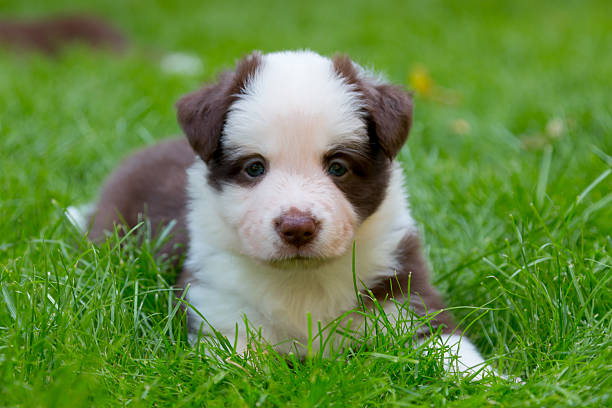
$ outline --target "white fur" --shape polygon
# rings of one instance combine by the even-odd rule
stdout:
[[[311,314],[313,322],[321,321],[324,325],[354,307],[355,303],[352,270],[352,251],[348,247],[343,255],[323,263],[316,263],[312,269],[300,268],[278,268],[234,251],[239,244],[232,241],[233,231],[226,230],[224,221],[214,204],[219,195],[204,183],[206,168],[202,162],[198,162],[188,172],[189,192],[192,198],[188,221],[191,237],[190,251],[185,266],[194,272],[194,280],[186,298],[202,313],[213,327],[233,339],[237,322],[242,322],[244,314],[255,327],[261,327],[267,340],[273,343],[278,343],[288,339],[295,339],[305,345],[307,338],[307,311]],[[376,212],[365,220],[353,238],[356,244],[356,272],[358,281],[368,284],[381,276],[391,276],[395,269],[393,253],[402,237],[414,227],[402,189],[403,176],[399,166],[394,167],[387,197]],[[278,347],[287,352],[288,343]],[[190,318],[199,319],[194,313]]]
[[[208,323],[232,340],[236,337],[241,351],[248,346],[244,317],[282,352],[306,352],[287,340],[307,344],[307,314],[311,315],[315,327],[318,320],[324,325],[354,307],[355,299],[352,271],[352,242],[356,243],[356,272],[359,290],[385,276],[393,276],[396,267],[394,253],[402,237],[415,230],[403,186],[403,174],[399,165],[394,162],[385,198],[376,211],[361,223],[351,204],[334,184],[321,165],[323,155],[335,145],[367,143],[367,132],[361,111],[363,107],[359,95],[353,87],[337,77],[330,60],[308,51],[266,54],[258,71],[247,83],[228,113],[223,135],[223,145],[240,154],[259,154],[268,161],[266,176],[255,186],[224,185],[220,192],[207,183],[208,169],[199,158],[188,171],[189,206],[187,220],[190,236],[189,251],[185,266],[191,273],[187,300],[206,318]],[[313,242],[302,249],[288,248],[274,231],[273,220],[291,207],[308,212],[321,221],[321,228]],[[455,335],[447,338],[461,358],[460,369],[484,363],[474,346],[465,339],[459,345]],[[191,326],[196,328],[201,325],[205,333],[211,329],[196,314],[190,311]],[[287,259],[297,255],[312,257],[312,261],[299,263]],[[360,68],[361,75],[371,75]]]
[[[452,373],[462,373],[470,375],[474,375],[474,379],[480,379],[487,373],[488,367],[486,367],[485,362],[473,343],[467,338],[457,334],[443,335],[438,339],[434,339],[440,342],[441,346],[449,349],[445,356],[444,361],[445,368]]]
[[[87,230],[87,224],[89,215],[90,215],[96,206],[92,203],[87,204],[76,207],[77,206],[70,206],[66,209],[64,213],[66,217],[74,227],[78,230],[83,233]]]
[[[362,102],[353,88],[337,77],[330,60],[310,52],[267,54],[258,72],[247,84],[239,100],[231,106],[224,129],[223,140],[226,147],[245,153],[258,153],[269,161],[269,169],[264,179],[253,188],[226,185],[220,193],[205,182],[209,171],[200,159],[188,170],[188,188],[190,203],[187,222],[192,241],[185,267],[194,272],[188,299],[216,329],[233,339],[237,322],[242,322],[244,314],[274,344],[291,338],[303,343],[307,340],[306,317],[309,312],[313,321],[325,324],[353,307],[355,303],[352,269],[352,241],[356,243],[356,260],[359,289],[382,276],[392,276],[396,266],[393,254],[399,242],[414,226],[403,189],[403,176],[399,165],[394,164],[386,197],[375,213],[360,223],[351,205],[326,174],[321,165],[322,156],[335,145],[366,143],[367,134],[361,112]],[[312,245],[300,250],[284,246],[274,230],[273,220],[292,206],[310,213],[321,221],[322,227]],[[306,266],[274,265],[266,261],[288,258],[296,254],[323,259]],[[246,336],[242,330],[238,337]]]

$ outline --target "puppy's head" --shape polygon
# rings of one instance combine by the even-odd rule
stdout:
[[[234,71],[222,74],[217,82],[182,98],[177,104],[179,122],[194,150],[206,165],[207,171],[201,182],[210,191],[211,203],[234,238],[235,250],[262,261],[278,264],[330,259],[346,253],[360,224],[377,210],[384,198],[390,175],[391,163],[407,137],[412,120],[412,100],[401,88],[387,84],[370,75],[344,55],[329,60],[311,52],[285,52],[264,55],[254,53],[241,60]]]

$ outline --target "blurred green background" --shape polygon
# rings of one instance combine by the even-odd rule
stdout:
[[[89,2],[0,0],[0,19],[18,19],[79,12],[101,17],[125,34],[131,46],[121,55],[80,46],[69,47],[57,56],[0,49],[0,322],[0,400],[23,406],[140,404],[147,407],[146,394],[162,405],[217,404],[254,405],[268,394],[268,405],[459,405],[490,404],[550,406],[610,404],[612,386],[611,289],[612,177],[612,3],[608,1],[266,1],[95,1]],[[415,92],[415,120],[409,141],[401,154],[414,213],[421,226],[434,277],[449,306],[490,304],[496,310],[487,312],[468,332],[486,355],[507,354],[506,369],[527,379],[525,388],[470,386],[396,370],[366,356],[352,359],[350,371],[338,361],[297,368],[289,374],[274,370],[246,375],[234,367],[204,367],[224,375],[198,380],[202,368],[182,343],[153,348],[150,337],[167,339],[167,333],[90,323],[110,313],[104,289],[108,282],[80,284],[58,278],[53,291],[79,291],[83,299],[57,310],[46,295],[49,269],[63,277],[109,270],[131,287],[142,278],[152,291],[165,289],[146,251],[134,277],[117,251],[108,250],[109,264],[97,265],[83,246],[73,247],[74,235],[61,221],[61,209],[93,200],[105,176],[132,150],[180,133],[172,104],[183,94],[196,88],[255,48],[264,51],[307,48],[324,54],[347,53],[360,64],[372,67]],[[176,52],[189,54],[201,62],[201,69],[191,74],[172,73],[162,68],[163,57]],[[138,326],[131,308],[132,296],[119,297],[124,324]],[[151,319],[167,317],[163,300],[142,311]],[[469,309],[454,311],[458,318],[468,315]]]
[[[98,1],[87,3],[60,1],[3,1],[0,5],[2,18],[23,18],[79,12],[100,16],[124,33],[132,45],[122,57],[102,52],[70,49],[54,59],[35,54],[19,55],[0,50],[0,97],[3,164],[7,167],[29,165],[28,173],[3,172],[2,182],[10,191],[17,188],[20,199],[48,203],[54,197],[63,205],[94,195],[101,178],[132,148],[179,132],[172,105],[177,98],[232,65],[236,59],[254,49],[268,51],[309,48],[324,54],[347,53],[360,63],[386,73],[390,79],[411,89],[425,87],[425,92],[417,93],[415,124],[410,143],[449,158],[448,166],[458,163],[471,168],[476,162],[483,173],[488,165],[502,173],[528,165],[535,156],[530,151],[524,156],[524,146],[537,151],[550,144],[545,134],[548,122],[557,118],[564,135],[578,126],[588,129],[586,140],[563,140],[558,149],[587,149],[588,142],[609,153],[610,74],[612,65],[609,1],[530,2],[447,1],[409,2],[404,1],[302,2],[267,1],[247,2],[184,2]],[[171,52],[191,53],[201,60],[203,68],[197,75],[184,76],[163,73],[158,59]],[[47,181],[53,194],[30,180],[37,174]],[[44,222],[31,222],[24,236],[35,234]],[[27,218],[32,221],[47,215],[40,207]],[[553,161],[561,172],[570,169],[566,164]],[[15,218],[4,205],[3,218]],[[590,174],[571,174],[577,180]],[[591,153],[584,160],[598,160]]]

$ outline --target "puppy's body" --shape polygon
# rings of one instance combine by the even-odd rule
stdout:
[[[110,177],[103,189],[95,211],[89,237],[95,241],[101,241],[105,236],[105,231],[112,230],[114,224],[124,224],[131,228],[138,224],[145,215],[150,223],[155,234],[171,222],[176,222],[170,237],[161,250],[161,255],[170,257],[177,265],[188,244],[187,231],[185,224],[186,206],[186,169],[194,163],[196,157],[187,140],[181,139],[163,142],[153,147],[145,149],[132,155]]]
[[[91,232],[92,239],[98,239],[119,220],[118,213],[129,226],[135,225],[139,213],[147,212],[153,227],[163,226],[172,219],[177,220],[175,239],[161,251],[174,256],[188,248],[179,285],[191,285],[186,298],[214,328],[231,338],[237,336],[239,349],[248,346],[243,316],[281,351],[305,352],[294,344],[307,342],[307,314],[324,325],[357,306],[352,269],[352,242],[356,242],[355,261],[358,290],[365,294],[369,289],[381,303],[393,298],[402,302],[410,294],[410,307],[419,314],[434,313],[444,307],[430,280],[403,188],[403,173],[394,158],[407,137],[412,117],[412,101],[405,92],[378,79],[344,57],[331,60],[310,52],[288,52],[264,55],[254,54],[241,61],[234,72],[222,74],[218,82],[186,96],[177,104],[179,120],[189,142],[170,141],[132,156],[111,178],[103,191]],[[432,326],[440,326],[460,354],[465,367],[483,363],[475,348],[466,339],[460,344],[450,317],[443,311],[433,319]],[[188,311],[192,334],[211,329],[192,311]]]
[[[208,232],[219,226],[200,227],[203,219],[215,225],[220,221],[211,217],[210,201],[205,199],[207,191],[196,187],[196,180],[201,180],[206,171],[200,163],[189,170],[189,183],[193,200],[187,223],[191,236],[191,250],[187,259],[181,282],[192,284],[188,297],[197,310],[209,312],[204,315],[212,325],[223,333],[234,333],[236,322],[246,315],[253,326],[263,328],[264,337],[273,343],[279,343],[293,338],[306,345],[307,311],[311,314],[313,321],[321,321],[323,325],[357,306],[352,273],[352,251],[348,250],[331,260],[287,261],[279,265],[255,261],[249,256],[227,251],[219,251],[218,243],[221,238],[217,233],[212,240]],[[429,286],[426,267],[420,254],[418,239],[401,190],[401,170],[395,167],[390,188],[398,188],[397,194],[389,194],[379,209],[363,223],[354,237],[356,245],[356,277],[381,300],[392,297],[389,285],[393,284],[398,298],[407,293],[408,274],[412,274],[411,290],[425,299],[431,312],[441,309],[442,305],[434,289]],[[436,319],[446,323],[444,331],[449,331],[454,327],[443,311]],[[423,313],[425,307],[419,298],[415,296],[413,306]],[[279,348],[287,352],[292,343],[285,342]],[[192,319],[192,328],[198,330],[199,319]],[[239,339],[244,341],[244,333],[240,333]],[[360,283],[359,290],[366,291]]]

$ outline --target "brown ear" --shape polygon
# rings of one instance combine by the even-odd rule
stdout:
[[[368,101],[368,109],[372,123],[369,130],[370,132],[374,129],[376,138],[386,155],[391,159],[395,157],[401,149],[407,138],[412,124],[413,108],[413,103],[412,98],[408,93],[398,86],[386,84],[371,85],[371,89],[366,94]]]
[[[205,162],[209,161],[218,146],[223,129],[226,115],[231,105],[244,90],[249,80],[255,73],[261,62],[261,53],[254,52],[239,61],[234,72],[225,72],[220,75],[217,82],[206,86],[199,90],[183,96],[176,104],[178,121],[193,149]]]
[[[335,72],[348,83],[353,85],[365,97],[368,125],[368,133],[381,147],[388,158],[393,159],[397,154],[407,139],[412,124],[413,110],[413,101],[411,95],[399,86],[383,83],[379,79],[371,77],[360,68],[358,69],[347,55],[340,55],[333,58]]]

